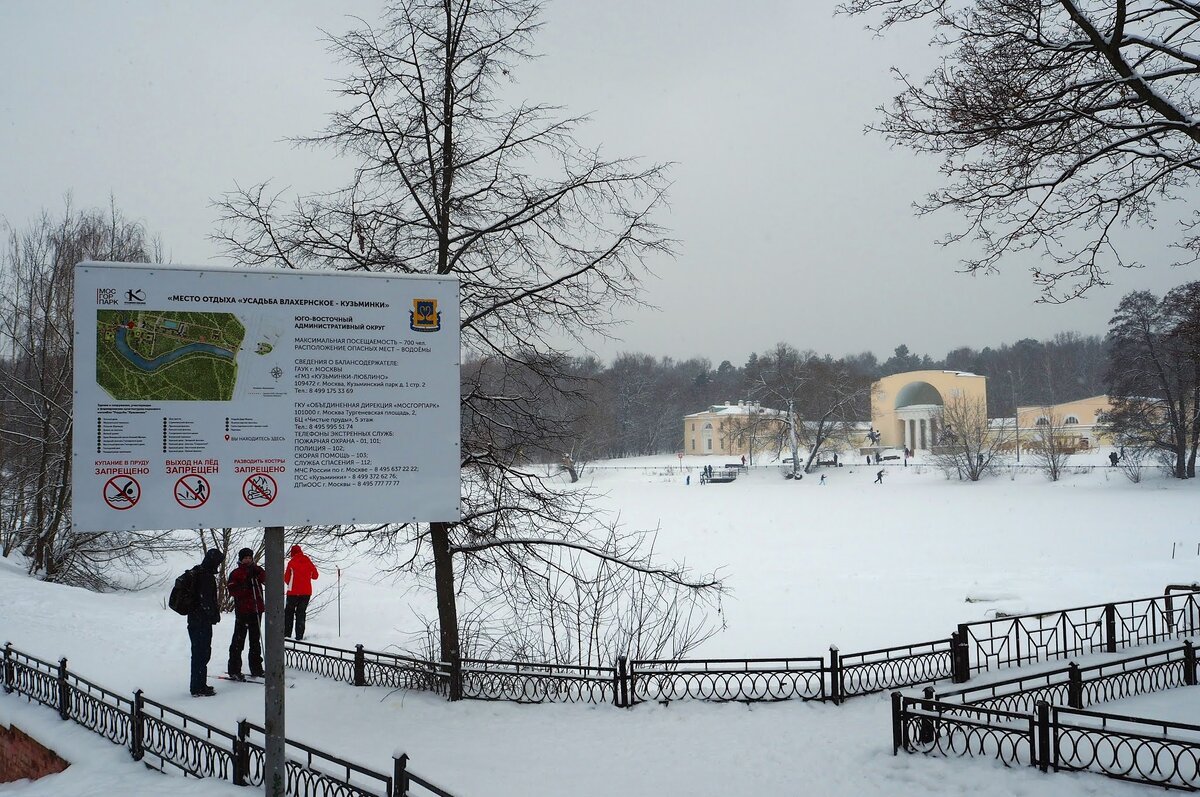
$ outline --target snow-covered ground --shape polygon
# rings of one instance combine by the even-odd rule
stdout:
[[[1072,470],[1057,484],[1030,470],[963,485],[927,465],[889,466],[882,485],[872,484],[878,467],[853,464],[796,482],[784,480],[773,466],[756,467],[732,484],[698,485],[700,458],[684,460],[693,477],[689,486],[674,456],[596,464],[583,474],[629,527],[660,528],[658,552],[702,570],[721,568],[731,591],[721,606],[728,628],[694,655],[731,657],[820,656],[832,643],[847,651],[947,637],[956,624],[1003,612],[1047,609],[1159,594],[1166,584],[1200,580],[1197,487],[1150,472],[1142,484],[1130,484],[1097,450],[1080,462],[1103,467]],[[467,701],[451,704],[431,695],[352,687],[300,673],[289,673],[288,736],[385,772],[395,750],[408,752],[413,770],[459,795],[661,795],[926,794],[1037,795],[1144,794],[1146,789],[1091,775],[1044,775],[1033,770],[1007,770],[993,762],[891,755],[887,696],[860,698],[839,707],[798,702],[751,706],[679,703],[623,709],[566,705],[527,706]],[[66,656],[75,672],[115,690],[145,694],[232,731],[237,718],[262,719],[262,687],[217,681],[218,697],[196,701],[187,695],[187,637],[181,618],[164,609],[166,586],[135,593],[100,595],[30,580],[15,563],[0,560],[0,639],[43,659]],[[77,763],[79,769],[32,784],[0,786],[0,794],[218,794],[234,788],[146,774],[117,747],[57,718],[52,711],[0,695],[0,722],[14,721]],[[341,638],[332,602],[310,621],[310,640],[350,646],[358,641],[376,649],[412,641],[416,613],[433,614],[429,597],[378,575],[379,563],[360,559],[343,561]],[[230,624],[216,627],[212,672],[220,670]],[[1199,690],[1183,689],[1156,698],[1200,707]],[[317,586],[333,590],[328,569]]]

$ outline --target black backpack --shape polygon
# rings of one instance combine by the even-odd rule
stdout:
[[[194,606],[195,568],[190,568],[182,573],[175,581],[168,600],[168,604],[171,609],[182,616],[190,614]]]

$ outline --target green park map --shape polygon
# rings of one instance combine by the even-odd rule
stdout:
[[[237,375],[237,357],[247,331],[234,314],[145,310],[97,310],[97,382],[116,401],[228,401],[232,399]]]

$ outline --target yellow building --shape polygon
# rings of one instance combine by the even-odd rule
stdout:
[[[758,402],[739,402],[735,404],[712,405],[703,411],[684,416],[684,454],[738,456],[770,450],[778,451],[780,441],[787,432],[787,412],[762,407]]]
[[[1017,413],[1020,440],[1024,446],[1037,439],[1039,430],[1046,427],[1054,427],[1056,436],[1064,438],[1071,447],[1085,449],[1100,445],[1111,445],[1112,441],[1102,430],[1099,420],[1101,414],[1111,409],[1111,402],[1106,394],[1047,406],[1019,406]]]
[[[931,449],[941,432],[938,427],[943,407],[948,401],[959,398],[972,402],[981,402],[981,408],[986,414],[986,377],[966,372],[946,370],[923,370],[891,375],[878,380],[873,387],[871,405],[872,424],[880,436],[877,446],[891,448],[908,448],[914,451]]]

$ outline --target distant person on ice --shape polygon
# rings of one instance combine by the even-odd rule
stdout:
[[[214,548],[207,551],[201,564],[193,569],[191,608],[187,617],[187,625],[191,646],[190,691],[193,697],[215,696],[215,690],[207,684],[207,668],[211,657],[212,627],[220,621],[220,611],[217,601],[216,576],[225,557],[220,550]]]
[[[252,677],[262,677],[264,672],[261,642],[260,620],[265,608],[263,591],[266,577],[265,570],[254,563],[253,551],[249,548],[242,548],[238,554],[238,566],[230,573],[227,583],[229,593],[234,602],[235,622],[230,646],[227,672],[231,679],[244,680],[242,672],[242,650],[249,635],[249,672]]]
[[[1119,455],[1115,452],[1110,452],[1109,457],[1110,461],[1110,465],[1115,467],[1119,461]]]
[[[883,484],[884,469],[880,469],[877,474],[874,483],[877,484]]]
[[[293,545],[290,550],[290,556],[284,572],[284,579],[287,586],[284,617],[285,623],[285,637],[292,637],[294,626],[296,639],[304,640],[307,608],[312,594],[312,581],[319,577],[318,571],[312,561],[302,551],[300,545]]]

